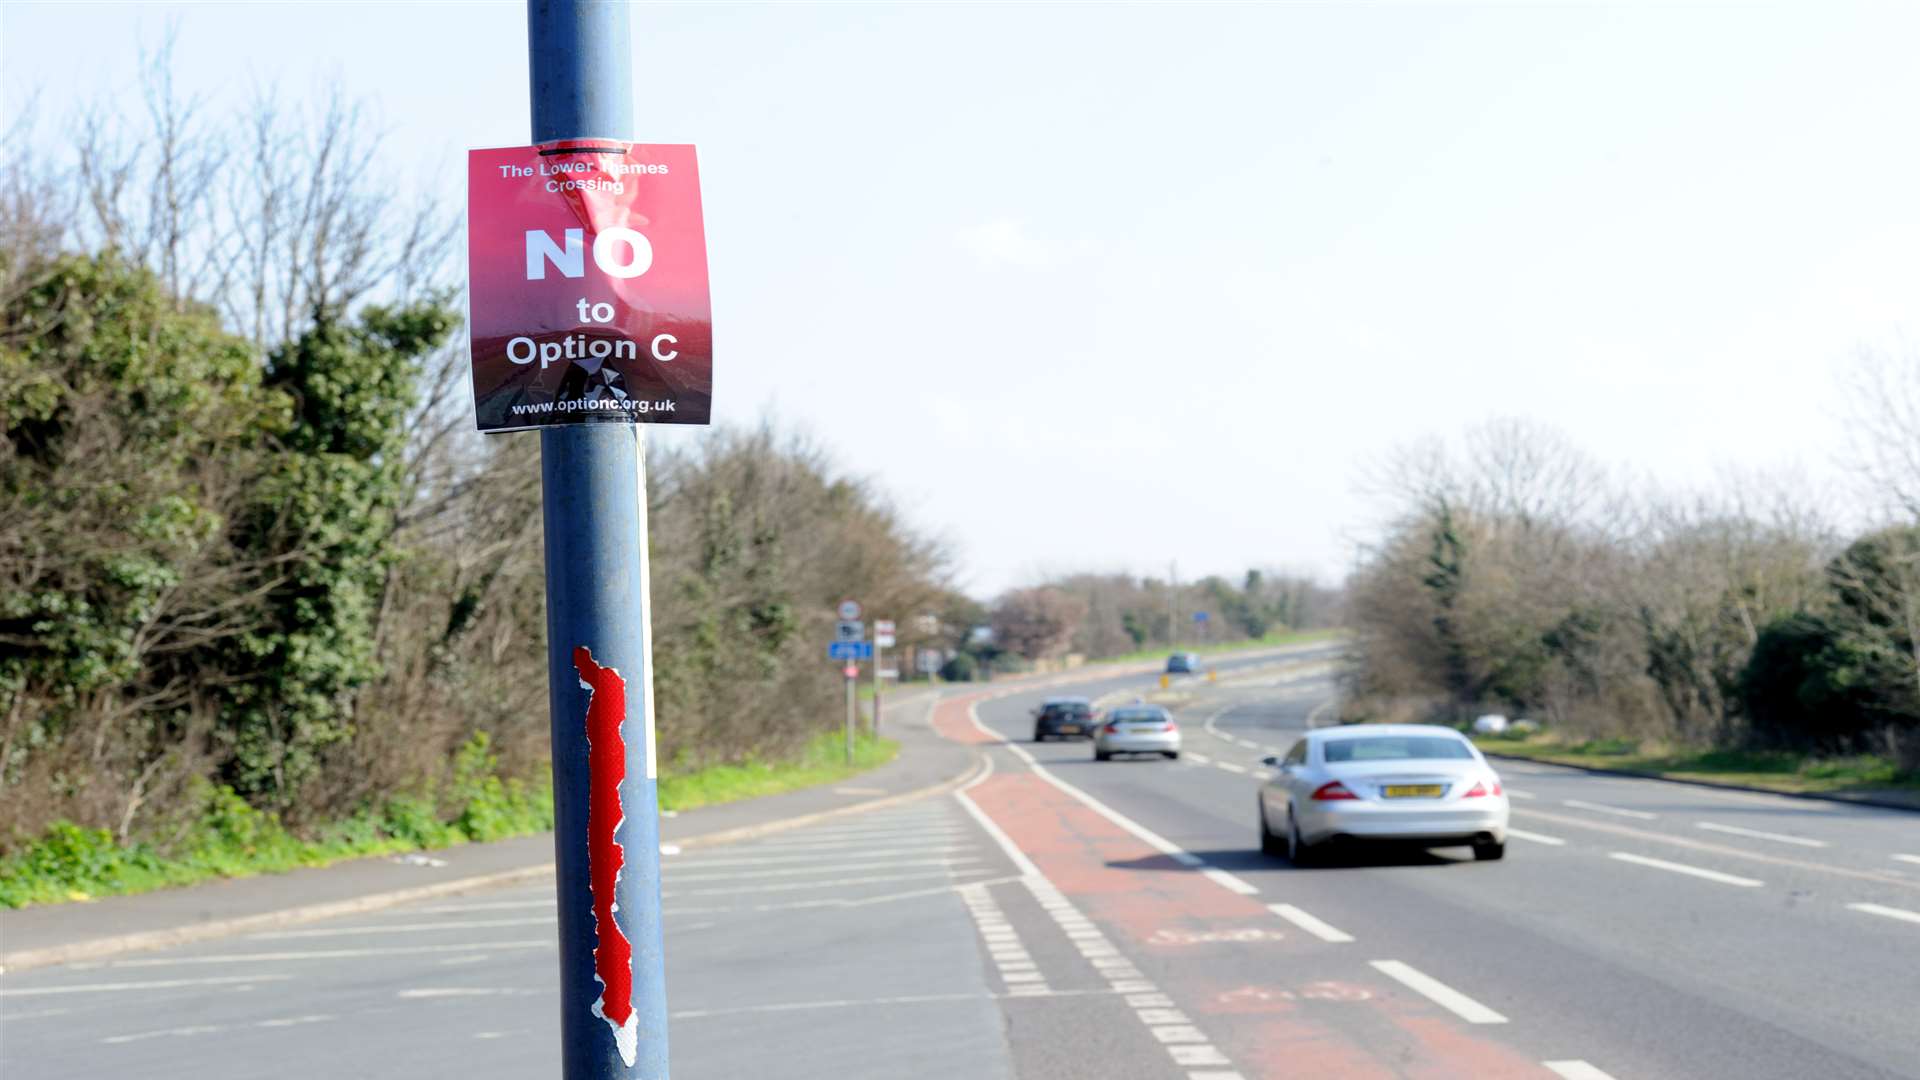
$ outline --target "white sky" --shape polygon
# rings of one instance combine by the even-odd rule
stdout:
[[[638,139],[699,144],[713,273],[718,417],[750,423],[767,410],[820,436],[847,466],[877,478],[922,526],[954,542],[964,585],[982,594],[1058,569],[1237,574],[1253,563],[1341,574],[1374,509],[1356,489],[1365,464],[1396,444],[1505,413],[1553,422],[1599,457],[1674,485],[1710,481],[1719,466],[1796,467],[1830,480],[1841,444],[1832,374],[1863,345],[1897,340],[1920,299],[1920,140],[1913,138],[1920,9],[1882,7],[1185,6],[640,6],[635,13]],[[177,14],[182,88],[222,101],[272,79],[297,98],[333,77],[374,103],[390,134],[376,169],[439,183],[460,201],[464,149],[527,140],[523,6],[506,4],[10,4],[0,5],[0,83],[10,110],[34,87],[55,114],[132,79],[139,48]]]

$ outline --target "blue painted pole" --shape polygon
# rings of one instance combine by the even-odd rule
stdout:
[[[567,1080],[667,1080],[669,1073],[659,874],[659,826],[653,733],[652,663],[643,442],[640,428],[620,422],[546,428],[541,433],[561,988],[562,1076]],[[532,139],[633,138],[629,8],[626,0],[529,0],[528,13]],[[609,876],[609,845],[590,836],[591,827],[611,828],[605,791],[595,792],[594,779],[608,780],[609,728],[600,728],[602,757],[592,757],[589,710],[620,703],[623,714],[601,722],[617,723],[624,754],[612,847],[621,849],[613,906],[595,903],[595,855],[603,878]],[[631,954],[630,1010],[595,966],[620,951],[611,934],[618,932]]]

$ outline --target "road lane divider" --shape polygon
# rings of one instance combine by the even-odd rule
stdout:
[[[1565,1080],[1615,1080],[1611,1075],[1583,1060],[1574,1060],[1543,1061],[1542,1065]]]
[[[82,993],[88,994],[180,989],[212,986],[289,981],[293,976],[285,974],[252,974],[241,976],[226,976],[197,978],[19,988],[0,988],[0,998],[11,998]]]
[[[1552,846],[1564,846],[1568,841],[1557,837],[1509,827],[1506,834],[1510,837],[1517,838],[1531,842]]]
[[[1920,864],[1920,855],[1908,854],[1895,854],[1891,857],[1896,860],[1916,864]]]
[[[1920,912],[1877,904],[1860,902],[1846,904],[1848,908],[1853,910],[1899,920],[1920,924]]]
[[[1826,841],[1815,839],[1702,821],[1695,824],[1698,828],[1709,831],[1807,847],[1822,848],[1830,846]]]
[[[1014,996],[1044,994],[1049,990],[1046,982],[1016,931],[984,884],[975,883],[956,890],[969,912],[1008,993]]]
[[[1221,769],[1231,772],[1242,774],[1249,773],[1247,767],[1235,763],[1221,761],[1223,762],[1216,762],[1216,766]]]
[[[1206,755],[1196,752],[1189,751],[1185,753],[1185,757],[1192,762],[1198,764],[1205,765],[1213,763],[1213,759]]]
[[[1612,806],[1578,800],[1563,800],[1563,805],[1572,808],[1643,820],[1652,820],[1659,817],[1656,813]]]
[[[1516,798],[1526,801],[1531,801],[1537,799],[1537,795],[1531,792],[1515,790],[1510,787],[1506,789],[1506,793],[1509,798]]]
[[[1355,940],[1352,936],[1334,927],[1299,908],[1288,904],[1270,904],[1268,909],[1289,922],[1326,942],[1333,943],[1350,943]]]
[[[1696,866],[1622,852],[1610,852],[1609,857],[1615,860],[1686,875],[1733,886],[1756,888],[1765,885],[1762,881],[1738,876]]]
[[[1507,1017],[1453,988],[1403,962],[1395,960],[1377,960],[1371,962],[1371,966],[1470,1023],[1477,1024],[1503,1024],[1508,1022]]]

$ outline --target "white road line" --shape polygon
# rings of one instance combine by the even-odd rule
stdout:
[[[1920,923],[1920,912],[1870,903],[1848,903],[1847,907],[1854,910],[1909,922]]]
[[[1216,762],[1216,767],[1228,771],[1242,774],[1246,774],[1249,770],[1244,766],[1229,762]]]
[[[1895,854],[1891,857],[1896,860],[1917,864],[1920,864],[1920,855],[1908,854]]]
[[[1204,765],[1212,763],[1212,759],[1206,755],[1196,752],[1189,751],[1185,753],[1186,759],[1195,763]]]
[[[1224,888],[1241,895],[1258,895],[1258,888],[1240,878],[1216,867],[1204,866],[1200,870],[1201,874]]]
[[[879,870],[919,867],[948,867],[981,861],[977,857],[960,856],[917,859],[896,859],[841,863],[818,864],[794,868],[779,868],[762,871],[732,870],[712,873],[671,870],[662,873],[663,884],[670,885],[686,882],[691,883],[785,877],[800,877],[842,873],[850,871]]]
[[[1609,857],[1621,861],[1693,876],[1725,884],[1744,887],[1761,887],[1764,883],[1758,880],[1741,877],[1695,866],[1621,852],[1612,852]]]
[[[0,988],[0,998],[40,996],[77,993],[95,993],[174,989],[192,987],[291,980],[292,976],[283,974],[253,974],[255,975],[113,983],[102,983],[29,988]]]
[[[271,932],[248,935],[248,940],[276,940],[317,938],[377,934],[427,932],[483,928],[553,924],[556,915],[529,918],[456,921],[345,927]]]
[[[508,941],[419,946],[390,945],[374,948],[364,948],[225,954],[164,958],[150,958],[109,961],[85,965],[89,967],[125,968],[343,959],[453,953],[472,953],[478,949],[489,951],[508,949],[522,950],[531,949],[558,950],[554,938],[545,937],[539,940]],[[225,981],[249,981],[268,978],[281,979],[288,976],[255,976],[250,979],[237,977]],[[0,997],[9,992],[0,990]],[[192,985],[190,979],[182,985]],[[71,970],[82,965],[71,965]]]
[[[1534,793],[1507,788],[1505,794],[1511,798],[1517,798],[1523,800],[1535,800],[1537,797]]]
[[[967,883],[951,882],[932,887],[850,899],[842,897],[755,905],[662,908],[665,917],[678,917],[688,915],[746,912],[759,913],[817,908],[854,908],[954,892],[971,884],[995,885],[1020,880],[1019,876],[1005,876]],[[986,870],[969,873],[987,873]],[[685,929],[676,927],[675,932]]]
[[[1542,1061],[1543,1066],[1566,1080],[1615,1080],[1611,1075],[1583,1060],[1572,1060]]]
[[[123,1035],[106,1037],[100,1040],[103,1044],[122,1044],[164,1037],[185,1037],[223,1032],[227,1028],[223,1025],[195,1025],[168,1029],[163,1029]]]
[[[986,767],[981,774],[955,792],[957,800],[965,811],[984,829],[1014,864],[1015,868],[1022,874],[1037,878],[1043,877],[1038,867],[972,799],[967,792],[989,778],[994,770],[992,756],[985,757]]]
[[[1659,816],[1655,813],[1616,807],[1577,800],[1563,800],[1563,805],[1574,808],[1645,820],[1652,820]]]
[[[1722,833],[1809,847],[1822,848],[1829,846],[1826,841],[1790,835],[1761,831],[1703,821],[1695,824],[1701,829]]]
[[[819,881],[782,882],[748,887],[737,886],[703,889],[677,889],[663,890],[661,897],[666,898],[685,899],[695,897],[736,896],[744,893],[769,893],[803,891],[858,884],[875,884],[936,878],[949,878],[973,874],[990,874],[986,869],[929,868],[900,874],[878,875],[830,879]]]
[[[556,899],[549,898],[536,900],[516,901],[501,901],[465,904],[451,904],[405,909],[412,914],[451,914],[477,911],[508,910],[531,908],[556,908]]]
[[[1331,926],[1325,922],[1293,905],[1285,904],[1270,904],[1269,909],[1277,915],[1326,942],[1335,943],[1348,943],[1355,940],[1352,936]]]
[[[1567,843],[1564,839],[1509,827],[1507,831],[1508,836],[1518,838],[1532,842],[1555,846],[1562,846]]]
[[[1426,974],[1402,962],[1394,960],[1371,961],[1371,966],[1460,1017],[1467,1022],[1477,1024],[1495,1024],[1508,1022],[1506,1017]]]
[[[696,855],[680,858],[669,872],[678,876],[714,867],[753,866],[816,862],[823,856],[817,851],[782,855],[705,858]],[[906,847],[862,847],[861,858],[903,855],[947,855],[974,850],[976,846],[966,843],[922,844]]]
[[[520,996],[532,996],[548,993],[542,990],[533,988],[491,987],[445,987],[441,988],[417,988],[401,990],[395,996],[401,999],[434,999],[456,997]]]

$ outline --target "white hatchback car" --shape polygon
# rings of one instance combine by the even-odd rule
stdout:
[[[1267,854],[1286,854],[1295,864],[1307,864],[1327,844],[1350,840],[1395,840],[1431,847],[1470,846],[1477,860],[1503,858],[1510,809],[1497,774],[1467,738],[1450,728],[1426,725],[1363,725],[1310,730],[1284,757],[1264,759],[1279,774],[1261,787],[1258,806],[1261,847]]]
[[[1181,735],[1178,726],[1166,709],[1153,705],[1133,705],[1115,708],[1108,714],[1104,723],[1097,724],[1094,735],[1094,756],[1096,761],[1108,761],[1116,754],[1158,754],[1177,760],[1181,749]]]

